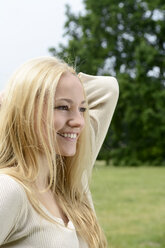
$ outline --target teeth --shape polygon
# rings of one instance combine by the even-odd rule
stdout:
[[[77,137],[77,134],[73,133],[75,134],[71,133],[71,134],[64,133],[58,133],[64,137],[68,137],[74,139],[78,138]]]

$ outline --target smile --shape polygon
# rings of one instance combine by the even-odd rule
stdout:
[[[71,140],[74,141],[77,139],[77,134],[73,133],[56,133],[67,140]]]

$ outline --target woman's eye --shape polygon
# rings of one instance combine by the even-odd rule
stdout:
[[[64,105],[60,106],[54,107],[54,109],[63,110],[67,110],[68,112],[69,108],[67,105]],[[80,110],[80,112],[85,112],[86,110],[86,108],[82,107],[78,110]]]
[[[85,112],[86,110],[86,108],[82,107],[81,109],[80,107],[80,112]]]
[[[69,110],[68,106],[66,105],[62,105],[64,106],[60,106],[54,107],[54,109],[63,110]]]

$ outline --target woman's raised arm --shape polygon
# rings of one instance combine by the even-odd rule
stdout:
[[[113,77],[109,76],[96,76],[88,75],[80,72],[78,76],[83,83],[86,93],[89,106],[89,110],[91,125],[92,139],[93,161],[93,166],[94,164],[100,149],[106,136],[112,118],[117,102],[119,94],[119,89],[117,80]]]

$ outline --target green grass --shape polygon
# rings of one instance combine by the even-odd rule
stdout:
[[[108,242],[110,248],[165,248],[165,167],[137,167],[139,168],[122,167],[118,168],[114,167],[106,167],[97,163],[97,162],[93,172],[91,187],[95,208],[99,221],[105,232]]]

